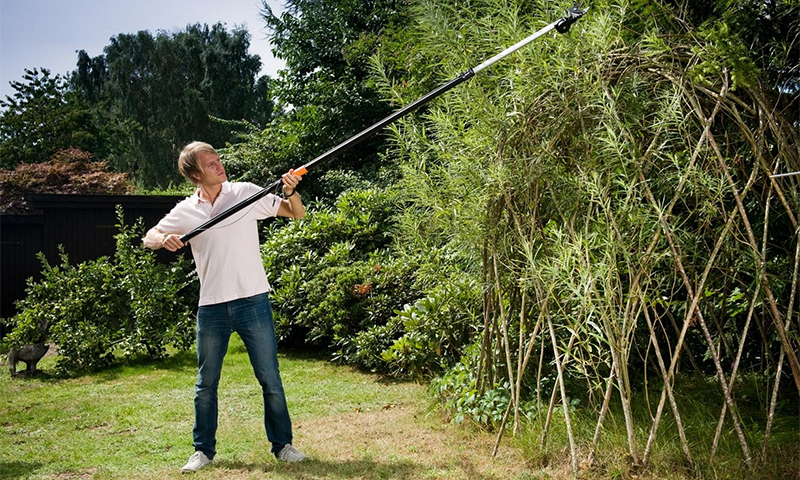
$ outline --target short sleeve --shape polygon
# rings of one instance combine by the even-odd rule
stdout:
[[[268,193],[256,203],[255,213],[258,219],[262,219],[275,217],[281,204],[282,199],[274,194]],[[242,182],[237,184],[242,188],[241,197],[240,201],[262,192],[263,188],[248,182]]]
[[[158,231],[166,233],[166,232],[175,233],[182,235],[186,233],[191,229],[187,227],[186,216],[180,213],[185,209],[185,202],[190,201],[186,199],[174,206],[169,213],[162,218],[155,227]]]

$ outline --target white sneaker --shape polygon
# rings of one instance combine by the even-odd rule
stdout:
[[[307,456],[295,449],[291,444],[287,444],[277,455],[277,459],[285,462],[292,463],[302,462],[308,460]]]
[[[203,468],[212,463],[212,460],[207,457],[202,451],[196,451],[189,459],[186,465],[181,468],[181,472],[186,473],[192,473],[197,471]]]

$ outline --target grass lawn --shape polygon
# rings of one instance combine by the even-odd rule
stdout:
[[[264,430],[262,397],[241,341],[234,335],[226,358],[220,390],[220,425],[215,463],[191,478],[318,480],[328,479],[401,480],[442,479],[497,480],[572,479],[567,439],[553,431],[545,449],[540,448],[540,434],[534,429],[516,438],[505,437],[495,458],[491,454],[496,436],[470,425],[450,424],[433,406],[425,386],[406,382],[388,382],[379,376],[362,373],[307,354],[281,354],[281,371],[294,424],[295,446],[310,457],[311,461],[295,465],[280,464],[272,457]],[[46,356],[39,365],[45,372],[32,378],[12,378],[0,371],[0,479],[159,479],[183,478],[179,470],[192,453],[193,391],[196,373],[194,352],[185,352],[163,361],[122,366],[95,374],[66,379],[49,377],[55,358]],[[800,479],[800,419],[794,414],[784,415],[776,429],[775,450],[752,471],[744,467],[733,431],[723,435],[723,453],[711,459],[707,452],[716,427],[716,405],[684,399],[687,426],[699,470],[687,469],[676,439],[666,424],[661,437],[667,439],[653,456],[653,465],[643,471],[632,470],[627,460],[625,429],[620,417],[608,420],[598,465],[580,471],[580,479],[728,479],[733,480]],[[580,422],[576,413],[575,429],[580,439],[581,458],[585,458],[595,421],[591,416]],[[647,431],[641,430],[639,444],[644,446]],[[759,438],[753,438],[750,445],[760,446]]]
[[[490,479],[541,478],[526,466],[520,450],[505,442],[496,458],[490,457],[495,436],[470,427],[450,424],[432,409],[424,386],[412,383],[389,383],[377,377],[304,355],[280,355],[281,369],[294,426],[296,447],[311,457],[312,461],[296,465],[279,464],[272,458],[264,430],[261,394],[241,342],[234,336],[227,356],[220,388],[220,427],[218,433],[218,453],[213,466],[197,473],[193,478],[260,479]],[[3,371],[0,378],[0,479],[164,479],[181,477],[179,469],[193,451],[191,433],[193,422],[193,387],[196,375],[194,353],[182,353],[162,362],[118,367],[101,373],[68,379],[52,378],[46,374],[55,359],[46,357],[39,365],[45,372],[33,378],[11,378]]]

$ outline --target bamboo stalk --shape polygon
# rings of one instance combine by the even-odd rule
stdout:
[[[613,368],[612,368],[608,378],[603,402],[594,433],[592,442],[592,446],[587,461],[590,466],[593,464],[595,454],[601,431],[608,409],[613,390],[615,372]]]
[[[741,197],[733,179],[714,140],[713,135],[709,135],[709,139],[717,155],[718,162],[724,173],[733,194],[745,228],[751,248],[755,256],[756,266],[771,311],[772,317],[788,359],[798,392],[800,394],[800,363],[786,333],[784,323],[774,297],[766,271],[766,266],[763,258],[757,248],[757,243],[746,211]]]
[[[552,390],[550,400],[548,404],[548,408],[546,416],[545,424],[543,428],[541,437],[540,444],[541,449],[545,449],[547,441],[550,427],[552,419],[552,415],[554,408],[561,379],[557,378]]]
[[[682,352],[676,352],[676,358],[679,358],[680,354],[681,353],[685,352],[694,370],[695,374],[698,378],[702,378],[701,372],[702,371],[691,352],[688,348],[683,348]],[[674,329],[676,334],[680,334],[681,329],[679,328],[675,319],[671,312],[668,309],[666,313]]]
[[[664,384],[657,412],[644,454],[643,462],[647,465],[655,438],[659,420],[663,409],[665,394],[668,396],[678,430],[682,450],[687,460],[690,464],[694,464],[688,444],[684,428],[672,387],[671,381],[667,380],[667,372],[658,343],[654,327],[647,309],[645,309],[644,314],[650,334],[650,339],[655,351],[659,369],[664,380]]]
[[[770,438],[773,423],[782,372],[782,368],[785,356],[785,350],[782,348],[779,355],[769,409],[765,431],[765,435],[762,450],[762,455],[766,454]],[[799,283],[800,281],[800,229],[798,229],[796,234],[797,238],[795,254],[792,287],[787,315],[787,320],[786,329],[788,333],[798,290],[800,287]]]
[[[617,383],[626,424],[626,430],[632,463],[637,466],[641,464],[636,444],[635,431],[630,401],[630,386],[627,371],[627,365],[622,363],[617,353],[618,349],[612,346],[610,350],[612,357],[612,364],[616,370]]]
[[[736,359],[734,363],[731,382],[729,386],[732,390],[736,374],[744,347],[744,342],[747,336],[747,333],[755,308],[761,285],[757,285],[749,308],[747,317],[743,331]],[[769,221],[768,223],[769,216],[771,192],[771,186],[768,190],[765,214],[764,228],[762,238],[762,256],[766,255],[767,236]],[[723,404],[711,451],[711,457],[715,456],[721,434],[726,412],[727,405]]]
[[[483,390],[483,376],[484,369],[489,369],[486,365],[490,360],[490,330],[489,326],[490,320],[490,296],[486,289],[482,289],[482,305],[483,323],[481,347],[479,351],[479,356],[477,364],[476,381],[476,388],[479,392]],[[488,239],[485,239],[482,254],[482,285],[488,285]]]
[[[732,368],[731,377],[728,388],[732,391],[742,354],[744,349],[744,345],[749,327],[750,323],[752,319],[759,292],[759,288],[757,287],[750,305],[747,317],[738,348],[737,355]],[[722,430],[727,410],[727,403],[723,404],[710,455],[711,457],[715,456]]]
[[[578,470],[577,457],[577,450],[573,433],[569,412],[569,405],[567,398],[563,376],[563,370],[559,356],[555,332],[551,318],[547,317],[550,333],[557,370],[558,381],[560,390],[568,437],[570,446],[571,463],[573,474],[577,475]]]
[[[503,418],[500,425],[499,429],[492,452],[492,457],[495,457],[498,451],[502,436],[506,426],[509,415],[513,402],[510,401],[505,410]]]
[[[530,340],[524,354],[522,365],[518,371],[517,387],[518,391],[521,391],[522,376],[527,369],[528,362],[532,354],[533,348],[544,318],[547,313],[547,299],[545,299],[545,304],[542,308],[532,333],[530,336]]]
[[[499,340],[503,347],[506,358],[506,362],[509,385],[513,384],[514,380],[513,363],[511,357],[511,348],[508,330],[508,316],[504,306],[502,285],[497,263],[497,253],[494,249],[492,256],[493,271],[495,280],[495,285],[497,300],[500,310],[500,320],[499,325],[502,335]],[[515,399],[512,393],[510,399],[510,403],[514,403]]]
[[[552,414],[562,378],[557,377],[551,395],[545,425],[543,429],[542,438],[540,444],[543,450],[546,445],[547,436],[552,418]],[[571,337],[566,350],[561,369],[565,365],[568,359],[576,337],[574,331]],[[550,318],[548,317],[548,323],[550,323]],[[543,341],[541,345],[545,345]]]
[[[525,348],[525,336],[524,334],[527,321],[527,291],[523,289],[520,310],[519,329],[519,333],[517,355],[517,373],[515,382],[512,385],[512,394],[516,398],[515,402],[513,435],[517,434],[520,427],[520,415],[521,391],[523,371],[523,359]]]

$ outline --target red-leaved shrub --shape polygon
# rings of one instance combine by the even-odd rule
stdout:
[[[24,202],[24,195],[34,193],[79,194],[125,194],[133,192],[133,186],[124,173],[115,173],[107,171],[108,165],[106,161],[93,161],[91,153],[75,148],[70,148],[56,152],[49,161],[42,163],[21,163],[13,170],[0,170],[0,213],[31,213],[32,209]]]

